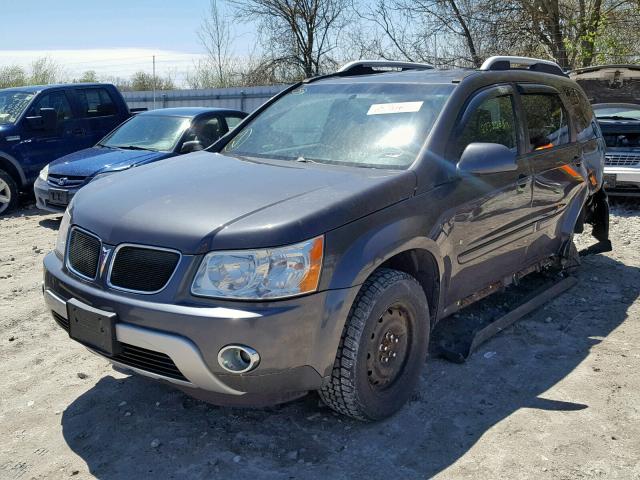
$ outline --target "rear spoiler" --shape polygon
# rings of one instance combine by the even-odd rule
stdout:
[[[148,108],[144,107],[141,107],[137,108],[130,108],[129,111],[131,115],[135,115],[142,112],[147,111],[148,111]]]

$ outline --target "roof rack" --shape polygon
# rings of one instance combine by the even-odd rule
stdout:
[[[397,61],[377,60],[359,60],[350,62],[342,66],[335,74],[339,76],[364,75],[368,74],[383,73],[391,71],[422,70],[426,70],[435,69],[432,65],[421,63]]]
[[[510,70],[513,65],[520,66],[526,66],[527,70],[563,76],[567,77],[567,75],[558,64],[552,61],[527,57],[511,56],[492,56],[486,60],[478,70],[489,71]]]

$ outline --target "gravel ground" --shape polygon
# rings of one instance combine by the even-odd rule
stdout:
[[[42,256],[54,246],[58,221],[56,215],[42,215],[30,205],[0,221],[0,360],[4,373],[0,378],[0,479],[60,478],[228,478],[233,474],[263,479],[416,478],[601,478],[640,479],[640,248],[640,202],[616,203],[611,216],[614,252],[585,258],[577,274],[578,285],[485,344],[467,363],[459,365],[433,358],[428,361],[417,393],[399,414],[379,424],[364,424],[334,415],[313,394],[287,405],[263,410],[220,409],[192,399],[169,386],[114,371],[108,363],[69,339],[44,310],[40,289]],[[588,236],[576,238],[580,248],[592,242]]]

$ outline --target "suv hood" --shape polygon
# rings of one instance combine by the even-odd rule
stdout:
[[[255,162],[208,152],[198,152],[137,168],[122,174],[98,179],[79,191],[72,204],[72,222],[96,234],[107,244],[137,243],[178,249],[186,254],[200,254],[211,250],[257,248],[290,244],[309,239],[413,195],[417,177],[412,171],[392,171],[291,162]]]
[[[122,170],[142,163],[146,163],[162,159],[173,155],[172,153],[141,150],[124,150],[100,147],[93,147],[69,154],[56,160],[49,164],[49,173],[57,175],[63,175],[85,177],[89,177],[101,172],[105,172],[113,170]]]
[[[585,91],[591,104],[610,103],[640,103],[640,65],[610,65],[608,66],[602,66],[583,68],[570,73],[570,78],[576,81]]]

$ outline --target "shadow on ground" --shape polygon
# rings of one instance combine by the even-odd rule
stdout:
[[[159,478],[225,478],[230,474],[263,478],[396,478],[409,479],[430,477],[447,468],[460,458],[494,425],[522,408],[567,412],[589,408],[588,398],[581,398],[584,403],[573,403],[540,396],[573,371],[589,354],[590,349],[625,320],[628,307],[637,299],[640,269],[627,266],[605,256],[587,257],[578,275],[580,284],[548,305],[546,310],[531,315],[489,342],[465,364],[457,365],[436,359],[429,359],[418,391],[402,411],[389,420],[375,424],[365,424],[340,417],[318,404],[317,396],[311,395],[285,406],[261,410],[246,410],[214,407],[189,398],[174,388],[138,377],[119,379],[109,376],[98,381],[96,385],[69,405],[62,417],[64,439],[73,451],[86,462],[91,473],[100,479]],[[629,287],[615,282],[623,273],[630,282]],[[594,284],[592,277],[596,273],[600,280]]]

